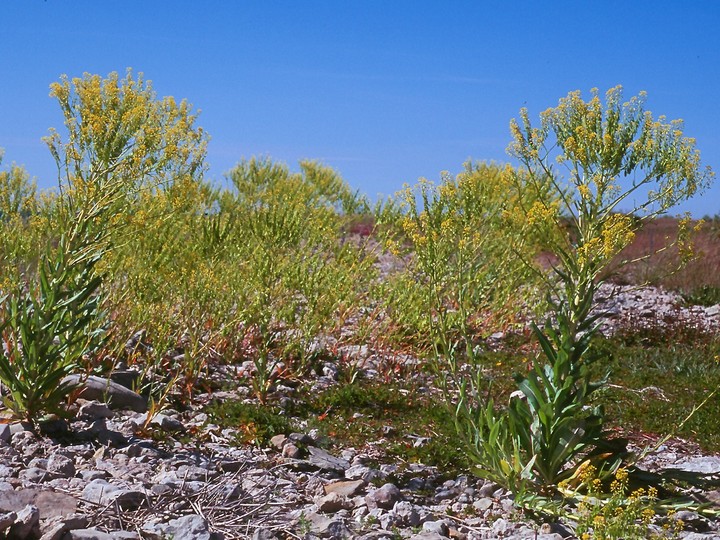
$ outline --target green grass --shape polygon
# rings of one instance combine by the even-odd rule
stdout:
[[[598,361],[593,369],[598,379],[610,372],[610,386],[595,398],[605,409],[609,428],[621,431],[623,436],[641,435],[662,436],[681,422],[720,384],[720,336],[694,329],[679,322],[663,328],[627,328],[611,339],[598,339],[595,344],[596,350],[607,355],[607,359]],[[518,339],[504,352],[488,354],[485,359],[490,370],[488,376],[492,381],[491,391],[497,403],[506,403],[508,394],[515,389],[512,383],[512,375],[522,371],[534,357],[528,350],[529,342]],[[720,452],[720,396],[715,396],[699,409],[677,434],[698,444],[706,452]]]
[[[413,388],[404,387],[397,383],[390,385],[361,381],[352,385],[334,387],[310,400],[309,410],[315,413],[310,420],[310,425],[317,428],[341,445],[348,445],[360,448],[369,441],[385,440],[383,447],[389,456],[410,462],[421,462],[427,465],[435,465],[442,469],[466,469],[469,464],[462,450],[455,432],[453,415],[437,396],[428,395]],[[413,445],[419,438],[426,440],[422,445]],[[387,426],[393,427],[388,433]]]
[[[293,423],[276,407],[245,403],[237,401],[219,401],[210,405],[206,411],[211,421],[225,428],[238,428],[238,442],[244,444],[251,443],[266,446],[274,435],[287,434],[293,431]]]
[[[322,440],[329,441],[330,446],[363,448],[369,443],[384,440],[382,447],[389,457],[408,462],[421,462],[427,465],[434,465],[444,470],[465,470],[470,467],[456,435],[452,414],[438,397],[424,394],[411,386],[397,383],[385,384],[362,380],[352,384],[335,386],[315,395],[301,389],[289,408],[284,411],[272,404],[265,406],[253,405],[236,402],[218,402],[208,409],[211,421],[225,427],[239,428],[241,442],[255,442],[264,446],[273,435],[300,430],[301,423],[307,423],[305,430],[318,429]],[[426,442],[417,446],[413,444],[420,438]]]
[[[717,360],[720,348],[717,340],[708,343],[645,347],[635,345],[611,344],[614,359],[610,362],[612,387],[608,389],[602,399],[612,425],[622,426],[624,431],[663,435],[683,420],[714,389],[720,385],[720,367]],[[715,396],[692,416],[692,417],[676,435],[695,441],[706,451],[720,452],[720,396]]]
[[[710,306],[717,304],[720,304],[720,287],[705,284],[692,290],[692,291],[682,294],[683,299],[689,304],[693,305]]]
[[[214,404],[209,410],[212,421],[226,427],[240,428],[242,442],[266,444],[273,435],[301,429],[301,422],[306,424],[304,431],[315,428],[331,445],[361,449],[368,443],[383,440],[382,447],[390,459],[434,465],[446,471],[468,470],[470,466],[455,431],[453,415],[438,396],[419,389],[411,374],[403,379],[389,383],[360,379],[351,384],[340,384],[315,394],[302,386],[297,390],[290,407],[284,410],[271,403],[265,406],[226,402]],[[609,428],[622,431],[622,435],[643,434],[662,436],[679,423],[720,383],[720,337],[671,326],[667,328],[625,330],[612,339],[599,339],[594,346],[609,357],[594,367],[599,378],[609,370],[611,386],[595,399],[605,407]],[[483,361],[487,366],[493,396],[499,404],[505,403],[510,392],[515,390],[511,375],[527,369],[533,357],[529,340],[516,338],[505,351],[485,354]],[[691,418],[677,435],[694,441],[707,451],[720,452],[720,395],[710,401]],[[415,439],[407,435],[429,439],[422,446],[414,446]]]

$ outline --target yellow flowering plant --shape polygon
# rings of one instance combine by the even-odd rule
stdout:
[[[28,284],[30,297],[24,298],[21,287],[8,299],[25,306],[33,313],[59,308],[50,300],[48,305],[42,304],[44,295],[54,295],[56,303],[63,299],[52,288],[63,265],[73,265],[75,249],[93,251],[99,255],[88,266],[87,282],[74,284],[84,290],[92,289],[87,301],[97,302],[101,297],[107,310],[119,314],[130,277],[127,262],[121,260],[130,236],[143,236],[131,227],[136,214],[141,215],[142,194],[162,191],[182,182],[198,182],[204,168],[206,137],[202,129],[194,127],[196,116],[186,102],[177,103],[172,97],[158,99],[150,83],[129,71],[124,79],[113,73],[106,78],[89,74],[71,80],[64,76],[51,86],[51,96],[58,100],[66,129],[59,131],[52,129],[45,140],[58,167],[60,191],[37,198],[26,175],[16,168],[1,177],[0,201],[13,216],[12,220],[2,225],[2,242],[17,231],[29,246],[3,252],[19,262],[24,275],[3,281]],[[78,364],[78,355],[64,350],[48,353],[48,361],[61,362],[61,369],[88,369]],[[78,246],[66,238],[78,238],[74,228],[81,222],[88,245]],[[10,310],[12,324],[34,324],[31,316],[17,319],[19,311]],[[29,370],[33,361],[30,357],[16,354],[16,364],[26,363]],[[57,247],[45,253],[38,247],[45,243]],[[96,324],[78,316],[77,326]],[[61,361],[58,356],[75,356],[72,361]],[[35,287],[34,271],[38,274],[39,286]],[[67,280],[56,286],[71,287]],[[38,337],[38,344],[43,345],[45,337]],[[54,377],[59,371],[48,368]],[[33,253],[37,254],[38,263],[33,261]],[[166,214],[158,219],[168,221]]]
[[[608,380],[592,381],[589,366],[602,357],[591,345],[599,315],[591,313],[594,297],[612,262],[631,241],[638,226],[702,189],[713,178],[710,169],[701,169],[693,140],[682,136],[679,122],[667,122],[662,117],[657,120],[643,110],[644,94],[623,103],[620,87],[609,90],[604,105],[595,90],[587,103],[575,91],[542,114],[540,127],[533,126],[525,109],[511,124],[513,139],[508,152],[521,162],[513,172],[508,190],[515,195],[504,212],[507,222],[524,225],[525,236],[534,238],[550,263],[549,271],[538,264],[537,250],[529,251],[511,235],[504,237],[514,248],[509,252],[534,270],[548,297],[552,315],[542,328],[532,325],[541,351],[528,373],[515,375],[518,391],[512,394],[506,411],[499,413],[492,399],[480,397],[484,378],[481,371],[461,380],[456,415],[457,431],[463,436],[478,473],[515,491],[517,504],[538,508],[557,495],[558,484],[575,477],[589,456],[605,470],[614,470],[620,465],[623,448],[609,439],[604,430],[604,414],[601,406],[592,406],[591,396]],[[623,204],[632,204],[629,214],[620,212]],[[646,197],[640,204],[633,201],[639,196]]]
[[[109,303],[113,308],[113,349],[122,357],[127,337],[142,329],[153,347],[134,352],[127,362],[140,364],[149,381],[168,375],[167,382],[181,388],[159,394],[156,399],[190,399],[207,366],[208,359],[236,361],[243,357],[253,361],[255,369],[249,378],[261,400],[266,397],[284,365],[283,374],[289,376],[308,367],[310,343],[320,333],[334,330],[347,312],[362,304],[357,298],[364,282],[372,277],[371,261],[355,243],[339,241],[345,216],[364,207],[365,201],[357,197],[335,171],[314,162],[302,162],[300,173],[291,173],[287,166],[264,159],[243,161],[227,175],[231,186],[223,190],[187,173],[153,189],[142,189],[113,217],[124,231],[121,239],[105,261],[111,275],[108,284]]]
[[[291,173],[287,166],[270,160],[253,158],[239,163],[228,175],[234,189],[222,202],[220,212],[234,223],[234,231],[229,238],[233,260],[241,261],[246,270],[230,283],[231,290],[240,298],[238,316],[245,330],[257,345],[253,359],[255,371],[252,381],[256,394],[264,401],[283,362],[287,374],[302,373],[309,367],[311,344],[318,334],[336,329],[348,312],[358,309],[362,302],[359,297],[374,274],[373,260],[360,245],[340,240],[345,218],[368,208],[366,201],[356,195],[335,171],[316,162],[300,162],[300,173]]]
[[[508,150],[523,165],[516,185],[538,194],[529,206],[520,197],[518,211],[539,234],[545,250],[555,258],[550,271],[538,270],[547,290],[553,316],[543,327],[533,326],[544,358],[538,358],[532,371],[516,378],[521,395],[510,399],[509,428],[525,462],[531,464],[528,479],[542,486],[551,486],[574,474],[579,456],[604,452],[609,462],[618,459],[602,430],[603,409],[587,407],[591,394],[606,382],[590,382],[589,364],[599,359],[591,344],[599,314],[591,314],[594,297],[612,261],[632,240],[638,226],[705,188],[713,175],[709,169],[702,169],[694,140],[683,136],[680,121],[666,122],[664,116],[654,120],[650,113],[643,111],[644,93],[623,102],[620,86],[607,91],[604,104],[595,89],[587,102],[575,91],[542,114],[540,127],[533,126],[525,109],[511,124],[513,139]],[[524,257],[529,266],[536,266],[533,258]],[[630,204],[629,212],[619,213],[625,204]]]
[[[414,189],[409,186],[397,196],[403,204],[404,215],[399,220],[401,235],[393,239],[395,246],[406,246],[409,263],[397,281],[401,294],[385,296],[388,312],[408,324],[408,314],[417,314],[406,304],[410,297],[422,303],[416,321],[423,324],[414,331],[424,337],[448,404],[454,408],[456,428],[465,444],[477,474],[519,491],[532,473],[535,460],[527,461],[508,415],[497,412],[489,391],[488,367],[483,344],[483,332],[499,323],[508,324],[520,309],[530,310],[537,301],[533,286],[533,274],[516,252],[537,255],[539,244],[533,230],[513,210],[518,207],[533,205],[536,193],[512,189],[520,173],[508,166],[467,163],[464,172],[454,178],[446,174],[439,186],[422,179]],[[493,317],[493,324],[484,328],[476,323],[477,317]],[[537,215],[535,224],[546,221],[545,215]],[[398,306],[406,311],[398,317]]]
[[[385,286],[383,297],[391,318],[420,344],[433,349],[438,356],[446,355],[457,341],[470,350],[480,334],[491,326],[489,317],[500,323],[507,323],[515,313],[522,294],[528,306],[532,304],[529,282],[531,276],[520,260],[513,256],[512,249],[523,243],[530,252],[530,242],[522,222],[512,222],[506,218],[507,209],[514,205],[510,186],[514,176],[509,167],[495,164],[467,162],[464,171],[455,177],[445,172],[439,185],[422,178],[415,186],[407,186],[395,197],[402,214],[397,217],[396,233],[388,235],[386,245],[398,255],[407,257],[408,265]]]
[[[658,500],[658,490],[653,487],[645,488],[641,487],[630,491],[629,486],[630,473],[624,468],[618,468],[610,484],[609,489],[605,488],[596,468],[591,465],[584,469],[580,478],[581,484],[574,490],[563,487],[563,493],[570,498],[578,501],[576,510],[570,514],[569,518],[576,522],[575,535],[582,540],[640,540],[648,538],[677,538],[683,527],[683,521],[674,518],[675,511],[663,509]],[[654,530],[650,526],[661,516],[664,520],[664,524]]]
[[[16,216],[27,217],[36,211],[37,204],[36,195],[36,186],[35,181],[30,179],[29,175],[24,168],[13,163],[8,170],[0,171],[0,220],[5,221],[9,220]],[[3,162],[4,151],[0,148],[0,164]]]
[[[204,171],[207,136],[201,128],[195,126],[197,116],[186,101],[177,102],[172,96],[158,98],[149,82],[139,73],[136,77],[129,68],[124,79],[114,72],[105,77],[87,73],[80,77],[69,79],[65,76],[51,85],[50,96],[57,100],[64,117],[65,137],[53,128],[45,140],[57,164],[62,188],[91,194],[97,186],[89,180],[91,171],[103,171],[104,175],[123,179],[130,194],[139,188],[165,184],[187,175],[196,176]]]
[[[693,138],[684,137],[681,120],[668,121],[662,116],[656,119],[644,108],[645,92],[624,102],[620,86],[608,90],[603,104],[596,89],[592,91],[590,100],[584,102],[578,90],[560,100],[558,106],[542,113],[540,127],[533,127],[526,109],[521,110],[520,119],[511,121],[512,141],[507,151],[521,162],[523,169],[523,186],[529,185],[539,194],[532,206],[520,208],[532,225],[534,214],[546,213],[556,234],[545,234],[545,249],[557,257],[558,263],[554,268],[555,282],[550,278],[546,282],[568,318],[571,333],[578,334],[578,326],[587,319],[594,295],[611,262],[633,240],[636,230],[645,222],[663,213],[705,188],[714,176],[711,170],[700,166],[700,155]],[[543,196],[549,188],[555,195],[550,201]]]
[[[44,220],[41,214],[41,202],[38,197],[36,185],[24,168],[14,163],[5,170],[0,171],[0,291],[6,291],[15,286],[21,281],[21,273],[33,273],[41,253],[42,237],[46,231]],[[0,148],[0,165],[2,162],[3,152]]]

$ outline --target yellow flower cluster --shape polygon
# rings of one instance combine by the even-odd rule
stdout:
[[[586,201],[590,201],[593,197],[593,196],[592,192],[587,184],[583,183],[582,183],[577,186],[578,191],[583,199]]]
[[[618,538],[644,538],[649,532],[648,528],[656,517],[654,506],[659,492],[653,487],[638,489],[628,494],[629,474],[626,468],[618,468],[610,485],[609,493],[603,493],[603,485],[596,476],[597,470],[589,464],[582,472],[583,483],[587,489],[589,497],[584,496],[578,505],[576,518],[578,522],[577,533],[582,540],[612,540]],[[677,523],[673,523],[673,528],[677,533]]]
[[[154,176],[159,182],[168,170],[180,176],[184,171],[197,170],[206,152],[206,137],[201,129],[193,127],[197,116],[192,115],[186,102],[176,103],[173,98],[157,99],[150,83],[145,82],[141,73],[136,79],[129,69],[127,76],[121,80],[116,72],[105,78],[85,73],[83,77],[69,80],[64,75],[60,81],[52,84],[50,95],[58,100],[65,117],[65,124],[68,130],[67,142],[63,143],[58,133],[53,131],[46,141],[59,164],[69,161],[76,173],[74,180],[78,182],[74,187],[80,192],[88,188],[79,181],[79,176],[92,176],[91,171],[112,170],[113,177],[122,178],[130,186],[149,181]]]
[[[530,225],[546,224],[553,221],[558,216],[558,205],[554,202],[548,205],[546,201],[536,200],[528,210],[526,216],[527,223]]]
[[[635,236],[635,232],[632,226],[632,218],[628,215],[616,213],[609,216],[604,225],[602,232],[602,255],[605,259],[609,259],[613,257],[632,242]]]

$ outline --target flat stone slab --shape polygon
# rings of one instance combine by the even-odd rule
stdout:
[[[223,535],[210,531],[207,521],[199,515],[193,514],[171,520],[166,523],[157,523],[149,524],[143,528],[143,532],[150,538],[171,538],[174,540],[222,540]]]
[[[108,404],[110,407],[118,409],[127,409],[142,413],[147,411],[147,402],[145,398],[139,394],[111,380],[95,376],[90,376],[84,379],[80,374],[73,374],[64,378],[61,383],[74,386],[78,386],[82,388],[78,396],[87,400],[97,400]]]
[[[335,493],[347,497],[351,497],[359,493],[366,485],[365,480],[345,480],[343,481],[339,481],[324,485],[323,487],[325,494]]]
[[[83,498],[88,501],[102,505],[106,505],[116,504],[126,510],[133,510],[138,508],[147,500],[147,496],[144,492],[137,489],[130,489],[117,486],[110,483],[103,479],[95,479],[86,485],[83,491]]]
[[[48,490],[28,489],[5,491],[0,491],[0,513],[9,512],[18,512],[24,509],[28,505],[33,505],[38,508],[43,519],[58,517],[65,517],[73,514],[77,511],[78,499],[66,494]]]
[[[684,471],[705,474],[720,474],[720,457],[708,456],[697,457],[689,458],[682,462],[673,464],[672,468]]]
[[[335,471],[341,473],[342,473],[350,467],[350,464],[347,460],[340,458],[334,456],[322,449],[313,446],[309,446],[308,450],[310,454],[307,461],[313,465],[323,470]]]

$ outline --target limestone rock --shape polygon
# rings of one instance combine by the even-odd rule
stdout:
[[[144,397],[113,381],[103,378],[95,376],[89,376],[84,381],[82,376],[78,374],[72,374],[65,377],[60,384],[68,384],[82,387],[78,397],[90,400],[96,400],[107,403],[110,407],[118,409],[128,409],[137,412],[145,412],[147,409],[147,403]]]
[[[2,512],[0,515],[0,534],[7,529],[16,521],[17,517],[17,512]]]
[[[76,472],[74,461],[65,455],[59,454],[53,454],[47,461],[46,469],[50,472],[56,474],[62,477],[67,478],[74,476]]]
[[[344,509],[349,509],[353,507],[353,503],[344,496],[333,492],[318,498],[316,501],[316,505],[319,511],[325,513],[334,513]]]
[[[40,536],[40,511],[35,505],[28,505],[17,513],[16,521],[10,527],[7,534],[8,540],[22,540],[34,538]]]
[[[350,463],[346,460],[334,456],[326,451],[314,446],[308,447],[309,454],[308,461],[313,465],[321,469],[343,473],[350,467]]]
[[[102,418],[108,419],[113,418],[114,414],[112,410],[104,403],[94,400],[93,401],[89,401],[81,406],[78,412],[78,416],[83,417],[87,417],[95,419]]]
[[[221,540],[224,538],[222,534],[210,531],[206,520],[201,516],[194,514],[190,514],[170,521],[166,523],[154,523],[143,526],[143,531],[148,537],[157,539],[170,538],[174,540]]]
[[[397,501],[401,499],[402,495],[399,489],[394,484],[386,483],[381,488],[370,491],[366,496],[365,499],[369,508],[373,508],[392,509]]]
[[[434,533],[442,537],[447,537],[449,533],[449,528],[443,520],[437,521],[426,521],[423,525],[423,531],[430,533]]]
[[[43,519],[58,517],[64,517],[76,513],[78,501],[72,496],[62,493],[37,489],[22,489],[11,491],[0,491],[0,512],[18,512],[27,506],[32,505],[38,508]]]
[[[311,512],[304,515],[310,524],[310,532],[320,538],[342,539],[354,537],[341,518],[330,518]]]
[[[366,485],[365,481],[361,480],[347,480],[343,481],[338,481],[327,484],[323,487],[325,494],[335,493],[347,497],[352,497],[359,493]]]
[[[397,517],[397,521],[403,526],[408,527],[415,527],[419,526],[422,520],[421,514],[422,510],[417,506],[407,501],[398,501],[394,506],[392,511],[393,515]]]
[[[133,510],[139,508],[146,500],[146,496],[144,492],[133,489],[126,489],[110,483],[102,479],[96,479],[87,484],[83,491],[83,498],[88,501],[102,505],[118,504],[121,508],[128,510]]]

